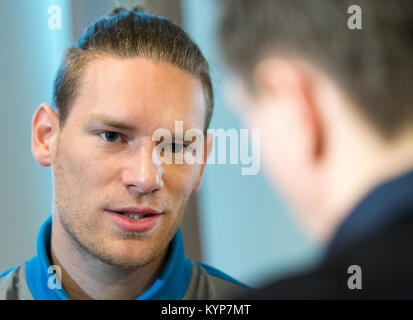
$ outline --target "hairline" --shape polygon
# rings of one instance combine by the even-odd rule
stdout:
[[[82,50],[82,55],[77,56],[74,60],[79,60],[82,56],[84,59],[79,70],[73,70],[73,61],[67,69],[67,73],[70,67],[70,72],[75,74],[74,75],[75,86],[70,100],[67,104],[66,115],[63,120],[60,116],[60,112],[58,112],[59,118],[59,124],[62,129],[65,125],[73,107],[76,103],[81,89],[85,82],[87,77],[87,73],[90,68],[91,63],[99,59],[110,58],[121,60],[136,59],[140,59],[139,58],[148,60],[156,64],[164,62],[179,69],[199,81],[201,85],[202,89],[204,105],[204,126],[203,133],[206,135],[209,124],[207,125],[209,108],[210,109],[214,108],[207,96],[208,89],[201,76],[197,75],[189,70],[183,68],[167,59],[156,59],[155,57],[148,55],[124,56],[114,51],[108,50],[107,51],[99,49],[92,48],[85,50],[78,47],[71,47],[66,50],[77,49]],[[211,91],[213,86],[211,82]],[[55,106],[58,111],[59,109]]]

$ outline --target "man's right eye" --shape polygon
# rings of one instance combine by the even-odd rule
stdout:
[[[120,135],[119,133],[110,131],[107,131],[100,134],[100,136],[105,140],[109,142],[115,142],[119,139]]]

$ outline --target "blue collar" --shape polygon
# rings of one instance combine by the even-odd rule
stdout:
[[[376,188],[355,207],[338,229],[329,247],[328,253],[333,253],[344,246],[361,237],[379,230],[384,227],[400,219],[413,212],[413,171],[400,175],[384,183]]]
[[[171,242],[168,259],[159,277],[149,289],[136,299],[139,300],[180,300],[184,295],[189,284],[192,273],[192,264],[190,260],[184,256],[184,250],[182,236],[179,228]],[[52,215],[43,224],[40,229],[37,240],[37,255],[27,261],[26,277],[29,288],[35,300],[70,300],[70,298],[64,289],[50,289],[48,285],[49,278],[55,273],[51,270],[48,274],[48,270],[51,265],[50,258],[50,245],[51,237]]]

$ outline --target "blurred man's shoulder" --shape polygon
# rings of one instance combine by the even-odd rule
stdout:
[[[273,282],[249,298],[256,299],[396,299],[413,298],[413,254],[413,214],[408,216],[391,225],[365,237],[359,239],[344,247],[340,250],[328,256],[320,265],[310,272],[304,273]]]

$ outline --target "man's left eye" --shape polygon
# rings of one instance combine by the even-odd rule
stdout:
[[[185,148],[186,146],[182,144],[172,143],[171,148],[173,153],[178,153],[182,152]]]
[[[120,135],[119,133],[110,131],[108,131],[100,134],[101,137],[105,140],[109,142],[115,142],[119,139]]]

